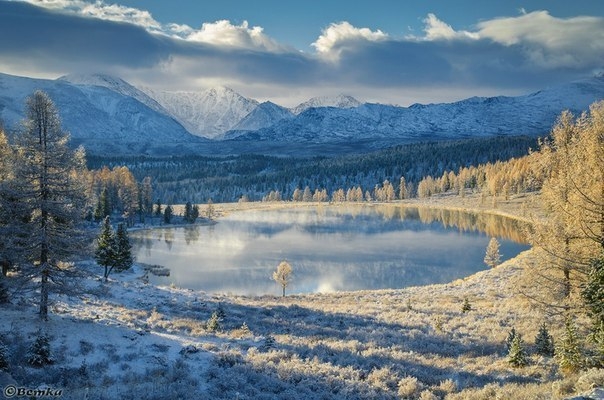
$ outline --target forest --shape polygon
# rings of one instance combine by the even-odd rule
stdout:
[[[24,321],[35,305],[39,319],[25,327],[1,320],[0,367],[30,385],[45,381],[74,390],[93,387],[103,394],[109,386],[118,394],[153,375],[165,390],[193,391],[201,387],[216,396],[237,397],[242,390],[253,396],[304,393],[310,396],[351,396],[391,398],[469,398],[494,398],[524,391],[527,398],[546,398],[552,392],[569,393],[585,386],[580,380],[587,375],[591,384],[604,384],[604,154],[604,101],[594,104],[580,117],[564,111],[548,137],[537,139],[521,137],[415,144],[362,155],[328,158],[282,158],[250,155],[219,158],[192,157],[113,159],[87,158],[82,148],[70,148],[68,134],[62,130],[58,111],[46,93],[36,92],[26,101],[27,117],[19,137],[10,139],[0,130],[0,306],[12,321]],[[193,202],[257,200],[276,201],[392,201],[416,197],[420,199],[469,196],[491,202],[491,211],[497,211],[497,202],[531,191],[539,200],[536,212],[526,217],[526,235],[533,248],[505,266],[497,265],[497,251],[485,258],[491,269],[446,285],[374,292],[368,291],[300,296],[260,297],[214,296],[176,288],[157,288],[132,274],[109,280],[110,264],[105,264],[104,280],[99,230],[110,231],[108,215],[131,226],[165,206],[187,203],[185,219],[195,220],[199,213]],[[111,333],[113,337],[82,338],[75,344],[68,339],[91,326]],[[50,352],[50,343],[63,343],[57,365]],[[537,334],[530,348],[519,331]],[[150,367],[139,357],[140,351],[159,364]],[[109,362],[120,365],[119,377],[111,376]],[[95,352],[98,363],[86,365],[86,357]],[[510,329],[504,344],[497,342],[499,333]],[[179,342],[183,337],[196,339],[196,345]],[[145,366],[139,372],[128,371],[138,362]],[[115,342],[125,351],[118,354]],[[33,342],[28,353],[25,342]],[[196,374],[187,373],[196,365]]]

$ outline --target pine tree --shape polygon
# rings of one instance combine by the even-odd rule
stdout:
[[[221,327],[220,325],[221,319],[217,312],[214,312],[211,316],[206,325],[208,331],[215,332],[220,331]]]
[[[160,199],[157,199],[155,207],[155,216],[159,217],[163,215],[163,211],[162,206]]]
[[[191,218],[192,210],[192,206],[191,202],[187,202],[185,205],[184,215],[183,218],[184,222],[191,223],[192,223]]]
[[[117,231],[115,235],[115,262],[114,260],[115,269],[119,271],[123,271],[129,269],[133,263],[132,248],[127,231],[123,223],[119,223]]]
[[[39,334],[29,350],[27,358],[27,362],[31,365],[37,367],[41,367],[53,363],[50,350],[50,341],[48,336],[44,334]]]
[[[555,351],[553,339],[546,327],[544,322],[540,327],[539,331],[535,339],[535,349],[536,353],[543,356],[552,357]]]
[[[173,210],[171,206],[169,205],[165,208],[163,217],[166,224],[170,224],[172,219],[173,214]]]
[[[509,350],[508,357],[508,361],[512,366],[517,367],[522,367],[527,365],[528,363],[527,355],[524,347],[524,343],[520,334],[516,334],[513,339]]]
[[[22,134],[18,137],[15,174],[20,198],[27,210],[28,220],[21,225],[23,242],[18,244],[27,251],[28,262],[24,266],[22,277],[36,283],[40,289],[39,313],[41,318],[46,319],[48,315],[49,293],[52,288],[72,288],[67,281],[73,273],[72,269],[64,267],[63,261],[71,257],[81,246],[84,236],[78,228],[78,223],[82,220],[85,201],[85,196],[81,178],[85,169],[85,158],[83,149],[71,150],[68,145],[69,135],[62,130],[57,110],[48,95],[37,90],[26,102],[26,117]]]
[[[565,324],[565,330],[563,335],[555,347],[555,358],[563,371],[572,373],[577,371],[583,366],[583,358],[581,344],[578,337],[575,324],[571,318],[567,317]]]
[[[98,264],[104,267],[104,280],[107,281],[110,273],[115,265],[117,244],[115,235],[108,216],[104,220],[99,236],[97,238],[97,245],[95,253],[95,259]]]
[[[462,307],[462,313],[466,313],[472,310],[472,307],[470,303],[468,298],[466,297],[463,302]]]
[[[582,292],[583,299],[588,308],[588,312],[596,328],[604,324],[604,252],[600,257],[593,260],[591,264],[587,282]]]
[[[508,334],[508,335],[505,342],[507,352],[509,353],[510,350],[513,342],[518,334],[515,329],[515,327],[512,327],[512,328]]]
[[[492,268],[496,267],[501,261],[501,256],[499,251],[500,245],[496,238],[492,237],[489,242],[487,247],[486,252],[484,259],[485,264]]]

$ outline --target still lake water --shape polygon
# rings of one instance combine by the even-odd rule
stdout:
[[[170,277],[150,276],[150,282],[158,284],[174,284],[180,287],[215,293],[226,293],[252,295],[281,294],[281,288],[270,278],[280,261],[287,260],[293,267],[292,281],[287,289],[287,294],[369,289],[400,288],[419,285],[449,282],[487,268],[483,261],[486,247],[491,236],[498,237],[503,261],[530,247],[523,240],[517,221],[499,216],[393,205],[345,205],[234,212],[211,226],[196,226],[142,231],[131,233],[137,262],[162,265],[170,269]]]

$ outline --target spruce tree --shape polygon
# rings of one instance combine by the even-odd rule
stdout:
[[[536,353],[543,356],[552,357],[555,351],[553,339],[548,330],[544,322],[540,327],[539,331],[535,339],[535,349]]]
[[[509,352],[512,346],[512,344],[518,334],[515,329],[515,327],[512,327],[507,337],[505,342],[506,346],[506,350],[509,354]]]
[[[591,263],[587,282],[582,292],[583,299],[588,308],[588,312],[596,328],[604,324],[604,253],[598,258],[594,259]]]
[[[565,324],[565,330],[563,335],[555,347],[555,358],[563,371],[572,373],[578,371],[583,365],[583,358],[581,344],[577,334],[576,327],[573,321],[570,317],[567,317]]]
[[[133,263],[132,248],[127,231],[123,223],[119,223],[117,231],[115,235],[115,258],[114,262],[116,270],[121,271],[127,270],[131,267]]]
[[[116,237],[110,222],[109,215],[104,220],[99,236],[97,238],[97,246],[95,252],[95,259],[98,264],[104,267],[104,279],[106,282],[111,271],[115,265],[117,244]]]
[[[524,347],[524,343],[520,334],[516,334],[513,339],[509,350],[508,357],[508,361],[512,366],[517,367],[522,367],[528,365],[527,355]]]
[[[37,367],[41,367],[53,363],[50,350],[50,340],[48,336],[44,334],[39,334],[29,350],[27,358],[27,362],[31,365]]]
[[[163,217],[166,224],[170,224],[172,219],[173,214],[173,210],[171,206],[169,205],[165,208]]]

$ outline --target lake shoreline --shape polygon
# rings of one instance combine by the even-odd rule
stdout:
[[[144,281],[144,270],[139,264],[124,273],[113,273],[105,284],[100,269],[92,260],[79,266],[98,278],[85,277],[80,283],[87,290],[80,296],[54,296],[48,323],[40,322],[33,306],[26,298],[4,307],[0,330],[11,348],[23,349],[23,341],[31,342],[40,328],[50,335],[55,362],[47,371],[71,371],[72,380],[60,381],[42,378],[38,369],[22,367],[10,371],[19,385],[27,387],[45,382],[52,387],[63,388],[64,399],[137,397],[139,393],[154,393],[165,398],[189,397],[218,398],[442,398],[448,400],[503,398],[524,398],[539,399],[562,398],[589,388],[589,374],[561,375],[553,358],[541,357],[529,352],[527,368],[514,368],[508,363],[505,341],[512,327],[522,335],[530,349],[541,324],[545,321],[555,339],[561,337],[564,324],[561,316],[548,315],[521,293],[541,290],[529,276],[536,261],[534,250],[527,250],[498,266],[448,283],[393,289],[346,291],[316,294],[245,296],[214,294],[168,286],[156,286]],[[440,208],[461,207],[466,211],[477,198],[443,199]],[[523,200],[512,198],[509,204],[500,204],[493,212],[514,213],[513,204]],[[578,315],[575,321],[582,332],[589,326],[589,321]],[[239,205],[217,205],[225,214]],[[426,206],[438,207],[437,199],[431,199]],[[418,207],[417,201],[403,201],[410,206]],[[464,311],[466,301],[471,307]],[[15,335],[14,326],[21,327]]]

